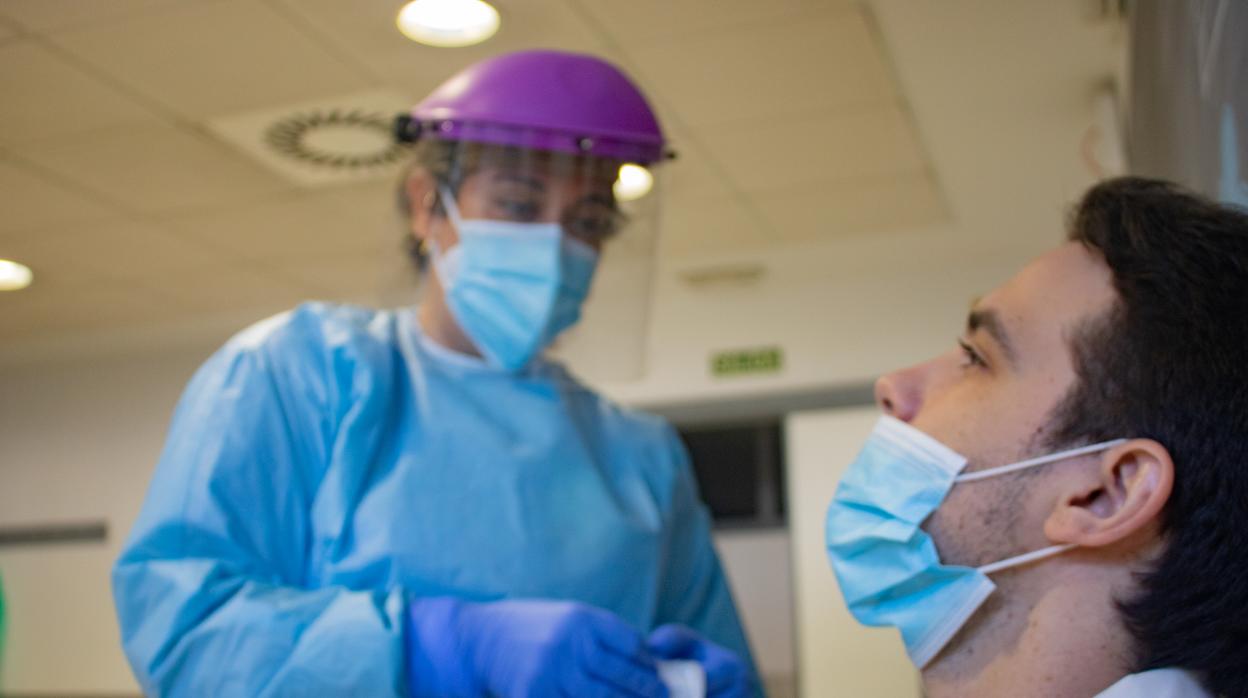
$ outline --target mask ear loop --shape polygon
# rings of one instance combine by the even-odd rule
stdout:
[[[957,483],[971,482],[986,479],[1000,475],[1079,456],[1106,450],[1126,442],[1126,438],[1121,438],[1067,450],[1002,466],[960,475],[953,481]]]
[[[1104,451],[1126,442],[1125,437],[1063,451],[1006,465],[966,474],[955,478],[955,483],[973,482],[989,478],[1083,455]],[[987,575],[1057,555],[1078,547],[1072,543],[1051,546],[978,567],[978,571]]]
[[[458,262],[448,261],[448,255],[430,234],[427,239],[429,246],[432,251],[431,257],[434,267],[447,290],[452,285],[457,274]],[[460,213],[454,197],[449,188],[444,185],[440,185],[438,191],[444,209],[453,226],[457,231],[462,229]]]
[[[462,227],[461,224],[462,220],[460,214],[454,195],[445,184],[439,186],[439,192],[443,207],[455,228],[458,230]]]
[[[1072,543],[1051,546],[978,567],[977,570],[987,575],[1007,569],[1023,565],[1060,554],[1068,551],[1079,546]]]

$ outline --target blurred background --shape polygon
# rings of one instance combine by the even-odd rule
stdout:
[[[837,478],[874,419],[869,390],[875,375],[947,349],[970,301],[1062,238],[1065,208],[1098,178],[1130,171],[1171,176],[1214,195],[1247,204],[1244,96],[1229,89],[1248,80],[1245,7],[1231,2],[1124,2],[1105,0],[491,0],[502,20],[496,35],[473,47],[439,48],[413,43],[394,26],[401,1],[361,0],[0,0],[0,256],[33,270],[29,288],[0,294],[0,569],[7,626],[0,655],[0,695],[136,695],[113,616],[107,571],[138,511],[176,399],[195,368],[229,336],[251,323],[309,298],[372,305],[415,302],[415,273],[402,264],[404,225],[393,204],[400,158],[389,142],[388,121],[459,69],[483,57],[521,48],[552,47],[599,54],[625,68],[652,99],[679,156],[663,173],[662,227],[642,376],[597,384],[616,399],[666,415],[683,431],[717,524],[716,538],[772,696],[918,695],[917,680],[893,631],[861,629],[844,612],[822,549],[822,515]]]

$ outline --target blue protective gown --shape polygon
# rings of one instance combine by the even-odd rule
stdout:
[[[145,691],[154,695],[404,695],[406,691],[403,645],[407,602],[410,597],[448,595],[472,600],[529,597],[577,600],[613,611],[643,632],[667,622],[681,622],[749,658],[747,645],[709,535],[709,522],[685,453],[671,427],[656,418],[617,407],[579,384],[558,365],[540,360],[517,377],[440,348],[421,336],[411,313],[308,304],[243,331],[197,372],[180,402],[142,511],[113,572],[113,588],[126,654]]]

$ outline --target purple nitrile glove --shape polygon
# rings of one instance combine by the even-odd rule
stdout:
[[[643,698],[668,698],[641,635],[623,620],[606,611],[580,603],[542,600],[509,600],[481,603],[439,597],[412,600],[409,604],[406,655],[410,690],[416,696],[485,695],[513,698],[552,696]]]
[[[734,652],[710,641],[687,627],[676,624],[667,624],[656,629],[650,634],[646,644],[652,654],[659,660],[694,660],[701,664],[706,673],[707,698],[743,698],[753,695],[751,672],[746,662]]]

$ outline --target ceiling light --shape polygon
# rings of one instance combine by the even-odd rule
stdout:
[[[620,167],[618,177],[613,186],[614,194],[619,201],[630,201],[639,199],[647,194],[653,186],[653,176],[647,168],[627,162]]]
[[[480,43],[491,37],[499,29],[500,17],[496,9],[482,0],[412,0],[400,10],[396,22],[399,29],[406,37],[420,43],[440,47],[460,47]]]
[[[30,269],[24,265],[10,260],[0,259],[0,291],[14,291],[23,289],[30,285],[33,275]]]

